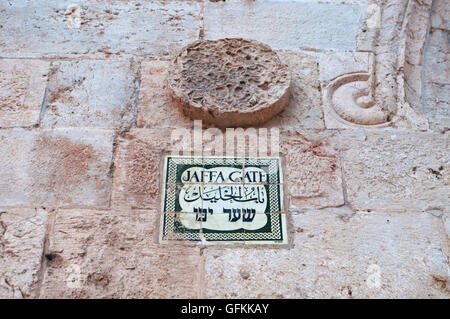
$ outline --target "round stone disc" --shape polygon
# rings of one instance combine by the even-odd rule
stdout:
[[[268,46],[256,41],[236,38],[210,41],[205,40],[197,41],[183,48],[174,59],[168,73],[168,89],[178,107],[184,114],[192,119],[200,119],[207,123],[222,127],[234,127],[260,125],[268,120],[281,111],[289,103],[290,91],[290,75],[286,66],[282,64],[275,52]]]

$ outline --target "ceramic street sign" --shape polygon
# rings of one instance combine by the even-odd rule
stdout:
[[[286,223],[286,217],[283,210],[283,184],[281,162],[279,157],[251,158],[166,156],[164,170],[164,181],[162,201],[161,232],[160,237],[161,241],[180,240],[219,242],[232,242],[266,244],[287,244]]]

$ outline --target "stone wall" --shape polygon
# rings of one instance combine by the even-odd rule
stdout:
[[[450,297],[449,282],[450,231],[449,8],[445,0],[348,0],[118,1],[1,1],[0,7],[0,298],[104,297],[137,298],[445,298]],[[291,101],[285,110],[263,126],[280,128],[280,153],[285,162],[286,213],[288,221],[289,245],[281,247],[233,246],[182,243],[158,244],[160,195],[161,156],[175,147],[169,136],[174,128],[192,128],[194,123],[175,108],[166,93],[166,72],[172,56],[183,46],[198,39],[217,39],[225,37],[243,37],[258,40],[271,46],[291,72]]]

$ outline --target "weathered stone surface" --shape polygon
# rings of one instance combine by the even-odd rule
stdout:
[[[59,129],[55,130],[31,131],[20,129],[0,130],[0,153],[5,154],[0,159],[0,174],[2,178],[0,182],[0,207],[15,206],[39,206],[43,205],[71,207],[105,207],[109,205],[111,183],[110,168],[112,161],[112,150],[114,134],[112,131],[100,130]]]
[[[446,0],[271,0],[265,1],[217,0],[99,1],[0,1],[0,298],[75,297],[85,298],[120,297],[162,298],[233,297],[449,298],[450,216],[450,168],[448,51],[449,5]],[[182,242],[157,244],[162,176],[161,158],[183,145],[199,156],[222,155],[232,147],[239,156],[266,156],[265,132],[273,155],[282,157],[284,202],[290,243],[284,247],[239,245],[235,247],[212,245],[201,232],[201,244]],[[224,130],[202,125],[183,115],[168,95],[167,71],[174,54],[195,40],[242,37],[260,41],[272,47],[291,75],[290,102],[282,112],[261,126],[269,130],[235,130],[236,146],[225,140]],[[328,111],[329,91],[332,103],[341,107],[341,117],[332,119]],[[381,119],[365,114],[375,105],[382,110]],[[344,77],[331,91],[327,86]]]
[[[50,65],[49,61],[29,60],[4,59],[0,61],[0,128],[11,127],[26,127],[39,124],[39,120],[42,104],[44,100],[45,89]]]
[[[197,39],[200,30],[201,20],[200,14],[203,3],[196,1],[163,1],[159,2],[149,1],[130,2],[126,1],[112,2],[82,0],[75,2],[65,0],[51,1],[40,0],[29,2],[1,2],[0,7],[0,57],[76,57],[80,56],[97,57],[107,57],[113,55],[143,55],[168,53],[181,47]]]
[[[357,37],[357,51],[373,52],[375,48],[378,32],[379,34],[381,23],[381,7],[376,3],[370,3],[365,9]]]
[[[305,133],[307,132],[292,131],[282,131],[280,139],[276,144],[280,147],[281,155],[285,160],[285,177],[288,184],[285,191],[289,194],[290,205],[295,208],[314,208],[344,205],[339,155],[337,149],[338,142],[334,133]],[[117,207],[140,208],[152,208],[159,207],[161,164],[162,155],[180,149],[183,144],[183,140],[173,140],[172,129],[136,129],[119,138],[114,161],[115,166],[112,199],[112,204]],[[195,139],[193,130],[186,130],[182,137],[190,135],[187,151],[192,149],[200,155],[216,147],[217,140],[209,141],[206,130],[202,130],[203,144],[201,135],[198,141]],[[255,151],[256,145],[243,143],[244,153],[234,153],[240,156],[255,154],[248,149]],[[266,151],[266,155],[278,156],[280,154],[268,152],[262,148],[258,151]],[[221,149],[223,156],[229,150]],[[244,135],[239,133],[235,137],[239,138]]]
[[[337,149],[336,137],[331,133],[306,133],[293,130],[294,131],[283,131],[281,135],[281,153],[285,158],[285,177],[287,182],[286,189],[289,195],[290,206],[294,208],[314,208],[336,206],[344,205],[341,172],[341,166]]]
[[[146,208],[153,208],[158,207],[159,203],[158,201],[160,193],[160,164],[163,151],[166,150],[170,142],[171,132],[169,129],[136,129],[128,133],[123,137],[119,138],[114,161],[115,168],[114,172],[112,198],[112,205],[119,207]]]
[[[33,147],[38,135],[37,131],[30,131],[22,129],[10,129],[6,130],[0,130],[0,153],[3,154],[0,158],[0,174],[2,177],[0,180],[0,207],[24,205],[29,204],[33,207],[32,190],[32,186],[33,182],[30,177],[29,169],[33,167],[31,163]]]
[[[240,37],[258,40],[267,44],[274,49],[289,49],[310,48],[330,50],[354,50],[356,46],[356,37],[360,18],[365,7],[365,3],[342,4],[328,3],[321,3],[305,1],[296,1],[216,2],[207,1],[205,5],[204,21],[205,29],[205,38],[213,40],[228,37]]]
[[[404,77],[404,82],[397,80],[400,98],[404,95],[407,101],[416,112],[421,113],[423,112],[421,97],[423,88],[422,78],[424,57],[424,49],[427,42],[427,35],[429,30],[430,16],[432,5],[432,0],[408,2],[403,24],[402,29],[400,32],[399,46],[398,67],[400,75]]]
[[[440,220],[430,214],[409,212],[389,214],[384,212],[358,213],[349,218],[344,218],[333,211],[304,213],[292,216],[293,223],[292,232],[294,239],[291,249],[245,249],[209,247],[205,249],[206,283],[205,295],[209,298],[448,298],[450,294],[448,287],[448,266],[447,257],[442,250],[449,240],[444,236]]]
[[[450,188],[450,141],[447,135],[431,133],[416,133],[404,131],[389,131],[376,133],[360,131],[342,133],[341,140],[344,180],[346,185],[348,200],[353,209],[378,209],[401,210],[407,207],[419,210],[425,210],[429,208],[443,208],[449,206],[450,202],[448,195]]]
[[[290,92],[290,75],[286,66],[281,63],[275,52],[265,44],[253,40],[239,39],[223,39],[215,41],[197,41],[182,49],[174,59],[168,73],[168,87],[177,107],[188,117],[221,127],[233,127],[252,126],[262,124],[283,110],[289,102]]]
[[[319,76],[317,58],[313,56],[298,52],[284,50],[277,52],[281,62],[287,65],[291,75],[291,93],[289,105],[279,114],[272,119],[262,125],[266,127],[280,127],[285,128],[289,127],[313,129],[324,129],[323,115],[321,104],[321,100]]]
[[[450,29],[450,8],[448,4],[445,0],[435,0],[433,4],[432,10],[431,23],[431,27],[433,28],[445,30],[449,31]]]
[[[43,127],[84,127],[117,128],[125,129],[129,127],[135,122],[137,81],[136,67],[135,63],[101,60],[88,60],[86,61],[69,61],[55,62],[53,66],[53,72],[50,77],[48,91],[48,103],[42,121]]]
[[[44,245],[44,240],[47,218],[47,212],[42,209],[16,209],[8,210],[0,209],[0,298],[21,298],[34,297],[36,294],[36,284],[38,280],[38,273],[41,267],[41,260],[43,255]]]
[[[444,227],[448,238],[450,238],[450,213],[448,212],[447,212],[443,214],[442,218],[444,223]],[[447,248],[450,250],[450,246]],[[448,244],[450,245],[450,243]]]
[[[320,129],[324,129],[320,92],[319,73],[316,57],[299,52],[282,50],[276,52],[282,63],[287,65],[291,75],[291,93],[289,105],[283,111],[261,126],[267,127],[290,127]],[[141,81],[139,93],[139,102],[137,126],[142,127],[152,128],[161,127],[192,127],[193,121],[182,114],[178,109],[174,107],[166,87],[168,61],[143,61],[141,65]]]
[[[423,87],[424,85],[423,93],[424,111],[427,116],[430,123],[430,127],[435,131],[444,132],[450,130],[450,80],[448,74],[450,74],[450,70],[449,53],[450,47],[448,30],[431,29],[429,36],[428,45],[424,57],[424,63],[423,72],[424,80]]]
[[[156,245],[155,234],[157,222],[157,213],[153,211],[103,211],[81,210],[59,210],[49,234],[49,246],[46,252],[47,262],[40,295],[41,298],[182,298],[198,298],[201,260],[199,248],[180,245]]]
[[[320,68],[320,80],[326,84],[340,76],[351,73],[367,73],[371,72],[370,59],[372,55],[368,52],[333,52],[321,54],[318,60]]]
[[[143,61],[141,65],[141,80],[139,94],[139,98],[137,120],[137,127],[144,127],[153,128],[160,127],[191,127],[193,123],[192,120],[186,117],[174,106],[167,89],[167,71],[170,63],[167,61]]]

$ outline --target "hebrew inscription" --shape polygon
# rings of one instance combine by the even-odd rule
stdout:
[[[161,240],[204,240],[214,242],[248,242],[265,244],[286,243],[286,223],[283,211],[283,188],[280,158],[226,158],[220,157],[200,158],[167,156],[165,163],[165,191],[162,204],[161,231]]]

